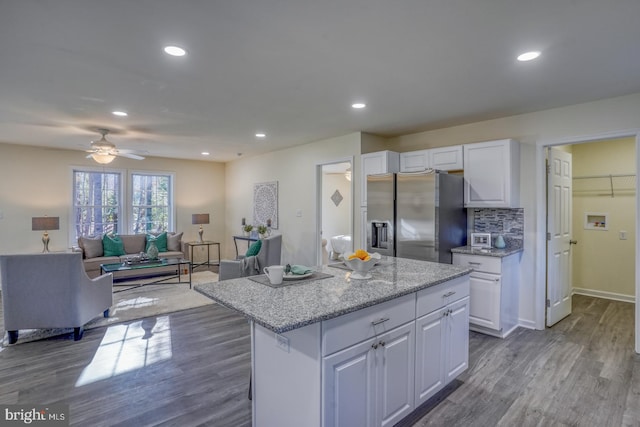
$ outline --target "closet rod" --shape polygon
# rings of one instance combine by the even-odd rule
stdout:
[[[629,177],[635,177],[635,174],[611,174],[607,175],[602,175],[582,176],[574,176],[573,179],[587,179],[608,178]]]

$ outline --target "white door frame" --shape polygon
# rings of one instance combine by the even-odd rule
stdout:
[[[557,139],[541,140],[536,143],[536,207],[537,205],[536,220],[535,244],[536,250],[535,273],[535,299],[534,304],[536,329],[545,329],[546,270],[546,208],[547,204],[546,192],[545,148],[551,146],[585,143],[611,139],[635,137],[636,141],[636,225],[635,270],[635,352],[640,354],[640,303],[640,231],[637,227],[640,223],[640,198],[637,193],[640,186],[640,128],[585,136],[579,136]]]
[[[326,165],[349,162],[351,164],[352,178],[350,182],[351,200],[351,204],[349,207],[349,222],[350,220],[349,229],[351,230],[352,242],[354,241],[354,220],[355,182],[356,178],[354,160],[354,156],[350,156],[322,162],[316,164],[316,173],[315,224],[316,224],[315,229],[316,240],[315,245],[315,255],[316,265],[322,265],[322,254],[321,250],[322,246],[322,237],[321,233],[322,229],[322,167]]]

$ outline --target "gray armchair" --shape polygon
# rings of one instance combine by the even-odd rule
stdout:
[[[92,280],[86,275],[81,253],[44,253],[42,254],[10,255],[0,256],[0,278],[2,285],[2,294],[4,326],[9,335],[9,343],[14,344],[18,338],[18,330],[23,329],[54,328],[74,328],[74,340],[82,339],[83,325],[101,313],[107,318],[113,301],[112,292],[113,279],[111,274],[103,275]]]
[[[257,255],[246,257],[243,256],[236,260],[221,260],[219,268],[219,281],[260,274],[263,268],[272,265],[279,265],[281,261],[282,235],[273,235],[262,240],[262,245]]]

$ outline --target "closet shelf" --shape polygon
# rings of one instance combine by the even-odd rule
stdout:
[[[635,174],[611,174],[607,175],[573,176],[573,193],[588,195],[605,195],[614,197],[616,193],[629,195],[635,194],[636,186]]]

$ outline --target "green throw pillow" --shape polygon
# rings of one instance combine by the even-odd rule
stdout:
[[[168,240],[166,231],[156,236],[151,234],[147,234],[146,239],[146,246],[145,251],[148,252],[149,248],[151,242],[155,242],[158,252],[167,252],[167,244]]]
[[[118,256],[125,255],[124,246],[121,237],[117,235],[113,235],[105,234],[102,239],[104,256]]]
[[[262,240],[258,240],[252,244],[248,249],[245,255],[247,257],[252,256],[256,256],[259,252],[261,248],[262,244]]]

